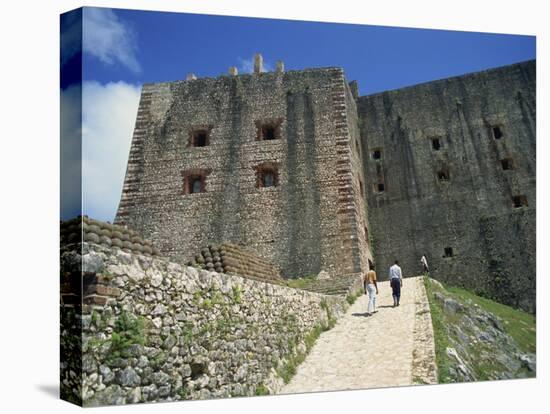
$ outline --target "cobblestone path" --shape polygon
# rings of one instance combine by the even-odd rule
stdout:
[[[281,393],[310,392],[399,386],[423,383],[436,383],[436,369],[432,325],[425,291],[421,276],[404,279],[400,306],[394,309],[389,282],[379,282],[379,294],[377,298],[377,313],[366,318],[368,295],[360,296],[339,321],[334,328],[322,334],[303,363],[299,366],[296,374],[287,385],[282,388]]]

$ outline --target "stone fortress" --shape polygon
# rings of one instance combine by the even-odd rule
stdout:
[[[275,264],[284,278],[295,278],[326,271],[334,279],[360,274],[375,264],[380,278],[385,279],[388,267],[398,258],[406,277],[421,273],[420,256],[427,255],[432,277],[462,287],[531,312],[535,312],[536,186],[536,123],[535,60],[367,96],[359,96],[357,82],[348,82],[341,67],[285,71],[281,61],[274,72],[263,72],[261,55],[256,55],[254,73],[241,75],[232,67],[226,76],[198,79],[192,74],[184,81],[143,85],[122,195],[115,221],[150,239],[163,255],[180,262],[192,262],[203,247],[232,242]]]

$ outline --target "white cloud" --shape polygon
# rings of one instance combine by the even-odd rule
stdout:
[[[111,65],[119,63],[125,66],[135,73],[141,72],[141,67],[136,57],[137,49],[136,39],[134,31],[127,25],[122,22],[112,10],[101,8],[88,8],[84,8],[83,29],[83,48],[84,52],[93,55],[106,64]]]
[[[254,69],[254,56],[250,57],[252,58],[244,59],[240,57],[238,58],[239,66],[238,64],[238,69],[240,73],[252,73]],[[263,64],[263,72],[267,72],[272,71],[274,70],[272,65],[264,59]]]
[[[123,82],[103,84],[93,81],[83,83],[82,102],[83,111],[82,122],[82,154],[83,208],[84,214],[94,218],[106,221],[112,221],[116,213],[116,209],[119,203],[140,96],[141,87]]]

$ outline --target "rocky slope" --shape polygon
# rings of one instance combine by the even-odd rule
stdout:
[[[439,382],[460,382],[535,377],[536,371],[535,316],[526,313],[472,294],[465,290],[454,288],[447,288],[435,280],[426,278],[425,282],[429,298],[435,335],[437,361],[439,372]]]

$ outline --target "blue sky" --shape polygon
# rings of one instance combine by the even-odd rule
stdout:
[[[139,63],[139,70],[131,70],[127,65],[105,64],[89,54],[84,56],[85,77],[103,82],[122,80],[141,83],[183,79],[188,71],[200,76],[217,76],[227,72],[227,68],[234,65],[243,67],[243,60],[248,60],[257,52],[261,52],[265,60],[273,67],[276,60],[284,60],[287,69],[299,69],[311,67],[336,66],[343,67],[349,80],[358,80],[361,94],[367,94],[531,59],[535,58],[535,37],[527,36],[416,29],[265,19],[175,13],[114,10],[115,14],[128,30],[135,43],[134,59]]]
[[[69,25],[62,25],[62,46],[71,53],[62,55],[62,70],[68,59],[83,59],[83,85],[75,84],[72,77],[62,77],[61,108],[77,107],[80,88],[82,92],[82,189],[84,214],[106,221],[112,221],[119,201],[139,98],[141,84],[185,79],[187,73],[212,77],[227,73],[229,66],[238,66],[240,73],[251,71],[253,54],[262,53],[267,70],[272,69],[277,60],[283,60],[287,70],[331,66],[343,67],[348,80],[358,80],[360,94],[365,95],[535,58],[536,50],[535,37],[530,36],[400,28],[191,14],[93,8],[85,8],[83,15],[82,51],[74,44],[79,38]],[[72,122],[62,122],[62,142],[80,139],[79,116],[74,116]],[[62,206],[62,218],[74,213]]]

